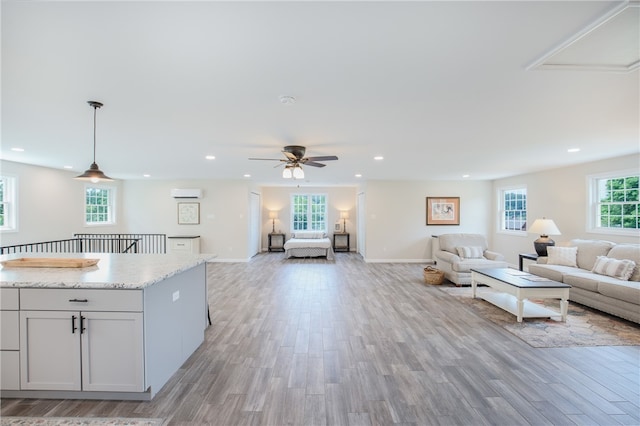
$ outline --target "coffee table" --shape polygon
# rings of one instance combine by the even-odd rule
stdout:
[[[508,268],[481,268],[471,269],[472,275],[471,279],[472,297],[476,298],[477,284],[484,284],[498,291],[497,292],[485,293],[479,296],[485,300],[516,316],[518,322],[522,322],[523,318],[541,318],[561,316],[562,321],[566,321],[568,309],[569,285],[544,278],[531,274]],[[560,299],[560,313],[529,301],[530,298],[545,299]]]

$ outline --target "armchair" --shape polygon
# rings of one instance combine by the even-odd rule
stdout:
[[[443,271],[447,279],[458,286],[471,284],[471,268],[504,268],[509,267],[503,255],[493,251],[488,250],[488,246],[485,236],[478,234],[445,234],[438,236],[433,236],[432,241],[432,248],[433,256],[439,269]]]

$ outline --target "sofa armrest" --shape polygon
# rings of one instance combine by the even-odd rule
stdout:
[[[485,250],[483,254],[486,259],[496,261],[501,261],[505,260],[504,255],[503,255],[499,253],[488,250]]]
[[[440,250],[435,253],[436,257],[441,260],[445,262],[447,262],[453,264],[453,263],[461,261],[461,258],[457,255],[446,251]]]
[[[537,259],[536,263],[541,264],[547,264],[548,259],[549,258],[545,256],[541,256]]]

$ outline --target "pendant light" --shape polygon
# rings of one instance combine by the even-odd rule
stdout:
[[[103,104],[99,102],[95,101],[88,101],[89,105],[94,108],[94,123],[93,146],[93,162],[90,167],[82,174],[74,178],[95,183],[109,181],[113,181],[113,179],[105,175],[99,168],[96,162],[96,115],[97,109],[103,106]]]

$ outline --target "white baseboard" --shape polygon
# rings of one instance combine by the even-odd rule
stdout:
[[[435,261],[431,259],[369,259],[365,258],[365,263],[412,263],[431,264],[435,264]]]

